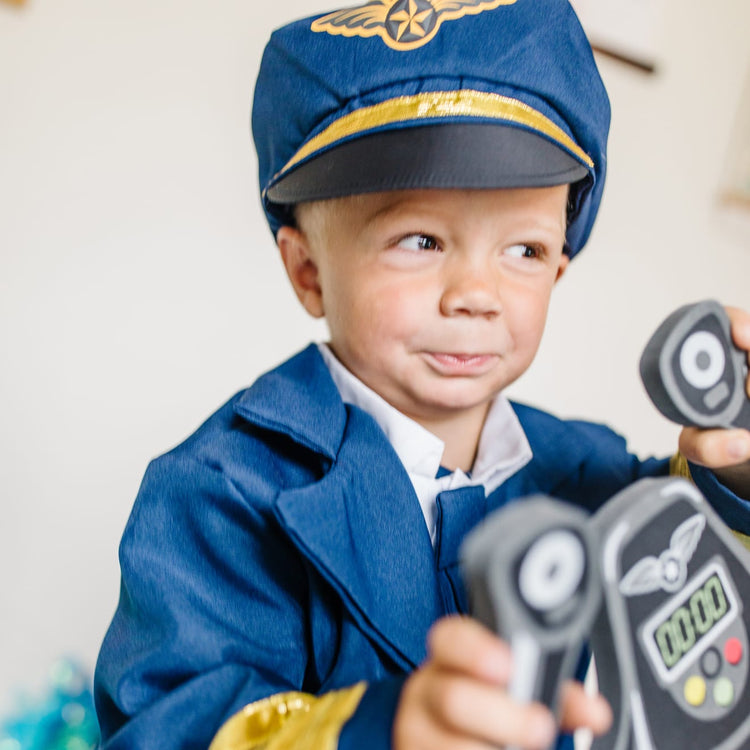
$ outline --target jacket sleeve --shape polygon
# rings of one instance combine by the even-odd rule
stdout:
[[[297,689],[304,684],[307,655],[304,609],[304,570],[261,503],[251,505],[219,468],[170,453],[150,464],[120,545],[121,591],[119,604],[100,652],[95,675],[95,694],[104,750],[168,748],[207,748],[221,725],[244,706],[268,695]]]
[[[569,476],[560,490],[561,496],[566,496],[591,510],[596,510],[600,505],[630,484],[642,478],[672,475],[683,476],[693,481],[722,519],[739,536],[750,536],[750,502],[739,497],[722,484],[710,469],[688,462],[679,453],[668,459],[649,458],[644,460],[629,452],[624,438],[604,425],[580,421],[574,421],[567,423],[574,429],[570,439],[586,440],[592,448],[576,474]]]
[[[744,545],[750,548],[750,501],[741,498],[722,484],[710,469],[687,461],[678,453],[672,463],[672,473],[685,477],[693,481],[722,519],[734,532]]]
[[[99,654],[95,678],[95,694],[102,735],[102,750],[186,750],[248,750],[261,747],[270,750],[351,750],[365,746],[378,750],[390,748],[391,727],[404,677],[391,677],[368,684],[362,683],[318,696],[303,692],[310,658],[306,611],[308,592],[306,572],[285,536],[279,532],[269,505],[273,492],[258,482],[252,504],[219,467],[170,453],[149,466],[120,545],[121,591],[119,604]]]
[[[605,425],[584,421],[572,420],[564,423],[565,429],[559,433],[566,441],[578,443],[583,457],[580,463],[573,463],[565,473],[562,483],[553,489],[552,494],[576,503],[593,512],[613,496],[634,482],[644,478],[666,476],[670,473],[670,459],[649,458],[642,460],[628,450],[626,439]]]

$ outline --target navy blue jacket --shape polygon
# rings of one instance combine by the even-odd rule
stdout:
[[[403,678],[424,659],[426,631],[439,616],[467,610],[466,593],[457,568],[458,549],[465,534],[490,511],[524,495],[541,492],[572,501],[591,510],[638,477],[668,474],[668,460],[641,461],[627,452],[624,440],[604,426],[561,420],[523,405],[513,404],[533,451],[533,460],[485,499],[481,486],[442,492],[438,497],[437,541],[433,549],[421,509],[406,472],[375,420],[359,409],[343,403],[316,346],[309,347],[230,400],[179,447],[150,463],[120,545],[122,585],[119,605],[101,650],[94,684],[105,749],[206,748],[222,724],[243,706],[272,694],[292,690],[318,694],[366,680],[370,687],[341,736],[339,748],[388,748],[392,717]],[[694,470],[695,481],[734,528],[750,532],[743,504],[704,471]]]

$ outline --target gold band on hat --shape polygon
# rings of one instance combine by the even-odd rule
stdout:
[[[594,162],[568,134],[543,114],[521,101],[507,96],[467,89],[455,91],[438,91],[398,97],[348,113],[335,121],[320,133],[306,142],[275,176],[274,180],[308,157],[347,138],[388,125],[426,121],[436,122],[443,118],[466,117],[500,121],[522,125],[546,136],[571,153],[589,168],[594,168]]]

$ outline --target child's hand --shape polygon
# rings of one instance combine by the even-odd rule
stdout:
[[[750,431],[743,429],[701,429],[693,427],[685,427],[680,434],[679,447],[682,454],[690,461],[712,468],[721,482],[741,497],[750,500]],[[750,313],[736,308],[725,308],[731,322],[733,340],[738,347],[750,353]],[[750,397],[750,376],[746,385],[746,391]]]
[[[552,714],[541,704],[519,704],[508,696],[507,689],[512,667],[509,647],[479,623],[467,617],[448,617],[436,622],[428,636],[428,659],[405,683],[394,723],[393,750],[475,750],[513,746],[533,750],[543,750],[553,743],[557,730]],[[569,731],[586,726],[598,734],[606,731],[611,721],[611,709],[602,697],[585,695],[581,684],[571,682],[563,688],[563,730]]]

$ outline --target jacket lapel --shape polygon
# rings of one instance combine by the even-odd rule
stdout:
[[[331,469],[320,482],[279,494],[276,505],[278,517],[297,546],[336,590],[361,628],[405,668],[413,668],[425,658],[425,634],[440,612],[439,598],[433,551],[422,512],[407,475],[379,428],[367,414],[352,406],[341,450]]]
[[[361,629],[405,669],[413,668],[424,659],[426,632],[441,613],[434,554],[419,502],[403,466],[375,421],[360,409],[343,403],[316,346],[312,345],[280,367],[261,377],[235,405],[235,411],[250,422],[288,436],[302,447],[325,457],[330,467],[318,482],[280,491],[275,504],[277,518],[297,548],[333,586]]]

